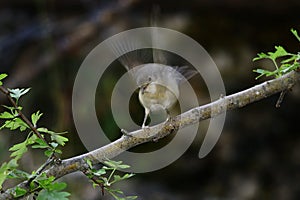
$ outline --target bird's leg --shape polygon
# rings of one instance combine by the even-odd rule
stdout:
[[[145,126],[146,121],[148,116],[150,112],[151,111],[147,108],[145,108],[145,116],[143,121],[142,128],[146,128],[148,126]]]
[[[167,117],[165,122],[169,121],[171,118],[171,117],[170,113],[168,109],[166,109]]]

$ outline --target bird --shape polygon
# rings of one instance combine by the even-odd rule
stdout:
[[[156,63],[148,63],[138,66],[133,75],[139,89],[138,97],[141,104],[144,108],[145,112],[144,119],[142,124],[142,128],[146,128],[146,121],[150,113],[155,111],[162,110],[166,111],[167,115],[166,122],[170,117],[170,110],[176,103],[179,97],[179,85],[194,75],[186,66],[178,67],[172,67],[164,64]]]
[[[170,110],[176,103],[179,97],[179,86],[195,75],[198,72],[189,66],[171,66],[169,65],[166,57],[162,51],[154,48],[150,48],[152,56],[149,60],[149,51],[141,51],[135,48],[140,41],[138,37],[133,41],[124,37],[123,41],[114,42],[109,45],[110,50],[116,55],[121,55],[118,59],[130,74],[139,89],[138,96],[139,101],[143,107],[145,113],[142,125],[142,128],[145,128],[147,119],[150,113],[162,109],[167,113],[166,121],[170,119]],[[153,43],[160,42],[158,38],[158,33],[154,27],[151,32],[150,36]],[[128,53],[122,54],[125,52],[130,52]]]
[[[121,63],[127,70],[136,84],[138,91],[138,98],[140,102],[144,109],[144,118],[141,127],[146,129],[146,122],[149,115],[152,112],[163,110],[166,112],[167,116],[166,121],[170,119],[170,111],[174,106],[178,100],[180,94],[179,87],[181,84],[187,81],[198,72],[187,66],[171,66],[167,64],[166,59],[163,58],[162,52],[155,49],[151,49],[152,51],[153,58],[150,62],[142,63],[143,58],[139,58],[139,55],[143,57],[140,53],[135,52],[127,54],[118,58]],[[118,46],[114,45],[114,51],[116,47],[117,48],[121,48],[125,45]]]

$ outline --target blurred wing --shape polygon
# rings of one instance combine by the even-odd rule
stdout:
[[[159,6],[154,6],[152,11],[151,22],[151,27],[153,27],[151,35],[152,42],[153,46],[157,46],[155,45],[162,41],[159,41],[159,37],[158,30],[156,29],[158,26],[158,20],[160,12],[160,10]],[[153,58],[153,63],[165,64],[165,65],[167,64],[167,60],[165,56],[164,56],[162,51],[157,49],[152,49],[153,53],[152,52]]]
[[[198,71],[193,69],[190,68],[192,67],[185,66],[182,66],[178,67],[174,67],[176,71],[180,73],[180,74],[184,76],[185,79],[182,78],[184,77],[180,77],[178,80],[179,83],[182,83],[188,80],[198,73]]]
[[[138,44],[131,41],[131,42],[125,38],[121,41],[114,41],[109,44],[109,47],[111,51],[115,54],[119,61],[128,71],[134,67],[138,65],[144,64],[138,60],[140,60],[139,57],[137,48]],[[137,41],[136,41],[134,42],[139,42]]]

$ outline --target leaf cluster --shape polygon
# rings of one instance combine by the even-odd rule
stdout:
[[[30,88],[23,88],[21,89],[18,88],[14,89],[6,89],[13,102],[12,106],[3,105],[4,111],[0,112],[0,119],[4,122],[0,126],[0,130],[6,129],[12,131],[20,130],[20,134],[26,134],[26,140],[16,144],[9,148],[11,160],[3,163],[0,167],[0,189],[2,189],[4,182],[8,179],[18,179],[21,181],[25,180],[30,181],[31,190],[41,190],[38,196],[38,199],[58,199],[63,200],[69,195],[64,192],[59,192],[67,185],[64,183],[54,183],[54,178],[45,176],[40,174],[46,166],[42,166],[37,172],[33,171],[31,174],[19,169],[19,161],[29,149],[29,148],[43,150],[46,157],[51,160],[53,155],[62,153],[58,146],[64,146],[68,140],[68,138],[62,135],[67,132],[57,132],[51,131],[44,127],[38,127],[38,123],[43,114],[39,111],[32,114],[30,120],[26,118],[25,120],[21,117],[23,108],[19,104],[19,99],[30,91]],[[12,192],[15,197],[20,197],[29,192],[24,189],[18,188]],[[5,74],[0,74],[0,88],[3,84],[2,80],[8,76]],[[50,138],[47,142],[46,138]]]
[[[271,60],[275,67],[275,70],[272,71],[264,69],[258,69],[252,70],[255,72],[259,74],[256,78],[257,79],[263,76],[270,77],[268,76],[273,76],[276,78],[280,77],[285,74],[291,71],[298,69],[300,66],[299,59],[300,61],[300,53],[294,54],[287,51],[281,46],[275,46],[275,50],[274,52],[262,53],[257,54],[257,57],[256,57],[252,60],[255,61],[263,59],[267,59]],[[298,41],[300,42],[300,38],[296,30],[292,29],[291,30],[291,31]]]
[[[33,192],[41,190],[36,196],[36,200],[54,200],[52,199],[59,200],[65,200],[69,199],[66,197],[70,196],[70,193],[62,191],[66,188],[67,184],[63,182],[53,182],[55,181],[55,177],[53,176],[47,177],[45,173],[42,173],[42,174],[31,182],[30,183],[30,187],[31,193],[35,193]],[[15,191],[15,197],[20,197],[26,194],[27,192],[26,190],[18,187]],[[29,179],[32,176],[28,176]]]
[[[92,162],[90,160],[86,160],[87,164],[88,164],[89,168],[87,173],[85,173],[89,179],[93,181],[93,187],[95,187],[100,186],[102,190],[105,190],[117,200],[132,200],[137,199],[137,196],[125,196],[123,191],[119,189],[114,189],[113,190],[112,185],[118,182],[131,178],[131,177],[135,175],[131,173],[126,173],[122,175],[115,174],[118,170],[122,170],[130,168],[130,166],[125,164],[124,165],[122,161],[116,161],[110,160],[104,161],[104,165],[102,168],[98,169],[94,169],[93,166]]]

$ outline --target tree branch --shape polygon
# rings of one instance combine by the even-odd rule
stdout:
[[[168,122],[159,124],[146,129],[137,130],[128,134],[132,136],[124,135],[117,140],[100,148],[82,155],[63,160],[61,162],[50,167],[46,172],[48,176],[52,176],[59,178],[67,174],[77,171],[82,171],[88,167],[85,160],[88,159],[94,164],[100,163],[107,159],[112,158],[131,148],[140,144],[160,139],[167,136],[175,130],[179,129],[209,118],[212,118],[226,111],[227,111],[243,107],[251,103],[261,100],[279,92],[287,90],[293,87],[300,79],[300,72],[292,71],[281,77],[276,79],[270,80],[240,92],[224,97],[205,105],[194,108],[173,118]],[[30,194],[27,182],[22,182],[16,187],[6,190],[4,193],[0,194],[0,200],[9,199],[13,199],[13,194],[16,188],[19,187],[27,190],[28,192],[26,195]]]

